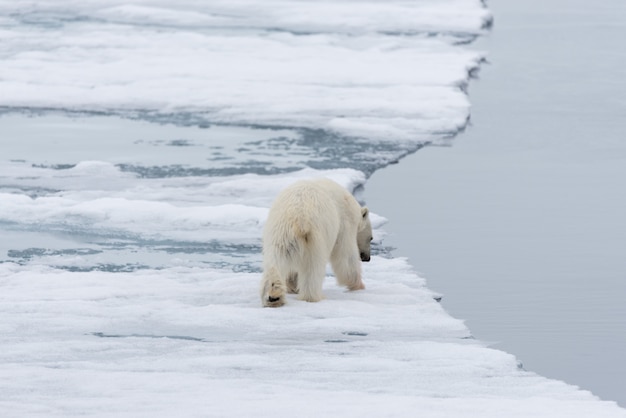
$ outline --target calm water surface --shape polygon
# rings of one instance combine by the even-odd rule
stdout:
[[[623,75],[626,59],[626,2],[613,0],[596,3],[562,0],[513,2],[489,1],[496,18],[492,35],[475,46],[489,51],[489,62],[470,88],[473,127],[455,139],[452,147],[426,148],[395,165],[375,173],[366,188],[367,205],[390,219],[386,243],[397,247],[395,254],[408,256],[433,289],[444,293],[444,305],[455,317],[464,318],[475,336],[517,356],[529,370],[588,389],[600,397],[626,405],[626,259],[626,91]]]

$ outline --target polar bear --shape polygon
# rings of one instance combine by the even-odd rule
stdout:
[[[350,290],[365,289],[361,276],[361,261],[370,261],[370,242],[373,238],[368,208],[360,206],[354,197],[340,185],[329,179],[301,180],[283,190],[277,197],[270,210],[263,232],[263,276],[261,284],[261,295],[263,307],[279,307],[285,303],[285,292],[297,293],[299,299],[310,302],[323,300],[322,285],[325,277],[326,265],[330,262],[339,285],[345,286]]]

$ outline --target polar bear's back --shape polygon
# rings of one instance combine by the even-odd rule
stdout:
[[[332,196],[332,186],[325,181],[319,180],[303,180],[295,183],[285,189],[279,194],[271,207],[265,227],[265,238],[269,238],[270,242],[282,238],[286,239],[295,237],[304,238],[318,230],[322,225],[326,225],[327,233],[334,229],[338,229],[338,222],[332,222],[328,226],[329,220],[339,220],[339,214],[335,202]],[[274,236],[267,237],[268,233]]]
[[[333,249],[338,236],[343,228],[354,222],[354,211],[359,212],[361,208],[348,191],[330,179],[315,179],[298,181],[285,189],[278,195],[271,208],[264,228],[263,241],[264,253],[274,262],[299,256],[317,249],[329,252]],[[329,254],[319,255],[327,258]]]

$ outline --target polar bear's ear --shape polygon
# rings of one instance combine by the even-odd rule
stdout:
[[[362,217],[363,219],[367,218],[367,217],[369,213],[369,211],[367,207],[362,207],[361,210]]]

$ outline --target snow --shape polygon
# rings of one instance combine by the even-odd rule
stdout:
[[[514,356],[488,348],[471,338],[462,322],[450,317],[403,259],[376,258],[365,266],[367,292],[345,292],[328,279],[325,289],[327,299],[315,305],[290,298],[284,309],[261,309],[258,298],[258,274],[180,267],[112,274],[104,272],[72,273],[47,267],[24,267],[9,263],[0,264],[1,303],[3,314],[0,361],[0,408],[16,416],[87,414],[91,416],[173,416],[272,416],[334,414],[350,416],[411,416],[422,413],[431,416],[529,416],[624,416],[623,410],[568,385],[521,370]]]
[[[0,106],[94,110],[141,109],[158,112],[196,111],[205,113],[207,120],[220,123],[323,128],[347,135],[364,136],[368,131],[383,139],[423,140],[429,133],[464,126],[470,105],[459,87],[484,55],[453,45],[459,38],[445,33],[477,33],[490,16],[478,0],[440,3],[429,1],[409,5],[403,2],[302,2],[276,1],[259,6],[252,2],[215,2],[199,6],[196,1],[178,1],[175,9],[160,1],[114,5],[109,2],[47,1],[45,5],[0,3],[0,10],[14,19],[0,28],[0,36],[8,41],[0,53],[4,64],[0,68]],[[422,36],[395,36],[389,31],[416,33]],[[442,37],[428,36],[435,26]],[[313,32],[303,37],[298,31]]]
[[[273,176],[263,176],[252,174],[223,177],[189,177],[171,179],[145,179],[123,172],[111,163],[96,161],[83,161],[65,171],[35,167],[26,167],[22,164],[17,164],[16,172],[0,173],[0,178],[12,178],[17,183],[12,186],[38,185],[53,189],[64,187],[63,191],[47,196],[30,197],[22,194],[0,192],[0,219],[5,222],[27,226],[34,224],[52,226],[69,224],[94,231],[115,231],[129,235],[140,235],[145,239],[164,237],[171,239],[203,242],[208,238],[224,240],[239,238],[257,242],[271,202],[280,190],[299,179],[324,176],[334,180],[351,191],[366,181],[363,173],[350,169],[323,171],[308,169],[288,174]],[[383,224],[381,218],[374,214],[372,219],[374,226]]]
[[[479,0],[366,2],[353,0],[315,2],[275,0],[262,3],[247,1],[158,1],[45,1],[0,1],[0,104],[1,108],[0,209],[0,415],[27,416],[448,416],[625,417],[625,411],[578,388],[525,371],[514,357],[474,339],[464,323],[446,313],[431,290],[404,258],[393,258],[383,244],[385,218],[370,207],[375,240],[372,261],[363,265],[366,291],[348,292],[336,286],[329,270],[323,302],[311,304],[290,297],[282,309],[263,309],[260,302],[261,231],[273,198],[284,187],[302,178],[329,177],[358,196],[368,178],[355,168],[362,155],[370,152],[377,169],[415,149],[415,144],[444,139],[466,125],[470,106],[462,87],[484,55],[462,45],[485,31],[492,17]]]

